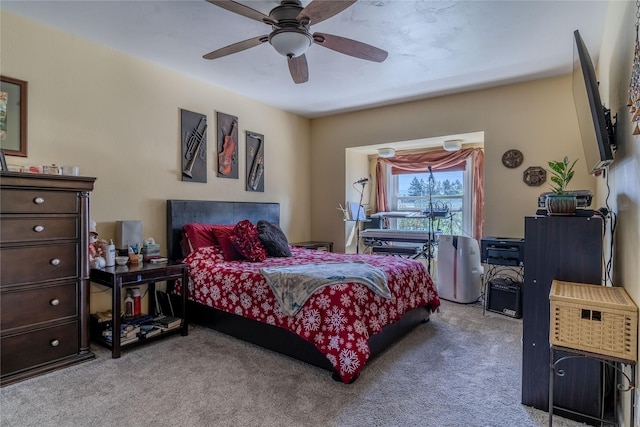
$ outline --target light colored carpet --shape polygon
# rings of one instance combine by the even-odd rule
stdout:
[[[111,359],[107,349],[95,346],[96,359],[66,369],[1,388],[1,427],[18,426],[154,426],[546,426],[548,414],[520,404],[521,388],[521,321],[493,313],[484,316],[480,305],[464,305],[443,301],[442,310],[368,365],[354,384],[346,385],[332,380],[330,373],[202,327],[192,327],[188,337],[175,336],[141,347],[124,351],[121,359]],[[576,426],[581,424],[554,416],[554,425],[560,427]]]

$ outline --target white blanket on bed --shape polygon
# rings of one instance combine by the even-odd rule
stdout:
[[[310,296],[319,288],[338,283],[357,283],[362,284],[384,298],[391,298],[386,275],[382,269],[370,265],[363,262],[346,262],[344,263],[328,263],[306,264],[295,266],[262,268],[260,271],[273,291],[275,296],[286,315],[295,316]]]

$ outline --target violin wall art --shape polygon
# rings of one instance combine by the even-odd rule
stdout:
[[[182,181],[207,183],[207,142],[206,138],[207,122],[206,115],[201,114],[181,109],[181,142],[182,154],[181,171]]]
[[[245,134],[246,146],[246,191],[264,192],[264,135],[253,132],[247,130]]]
[[[231,178],[239,178],[238,169],[238,118],[221,112],[217,112],[217,137],[218,177]]]

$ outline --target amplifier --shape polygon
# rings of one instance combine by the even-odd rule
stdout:
[[[481,239],[481,262],[487,264],[509,266],[524,266],[524,239],[519,238],[499,237],[486,237]]]
[[[517,318],[522,318],[522,283],[506,278],[496,278],[488,281],[488,292],[486,306],[486,310]]]

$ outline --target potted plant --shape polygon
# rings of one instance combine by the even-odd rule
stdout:
[[[575,194],[567,194],[567,187],[575,173],[574,169],[577,159],[573,161],[570,165],[569,160],[566,155],[562,161],[548,161],[551,175],[550,179],[552,183],[550,187],[553,193],[546,197],[546,204],[547,210],[550,215],[574,215],[577,207],[577,198]]]

